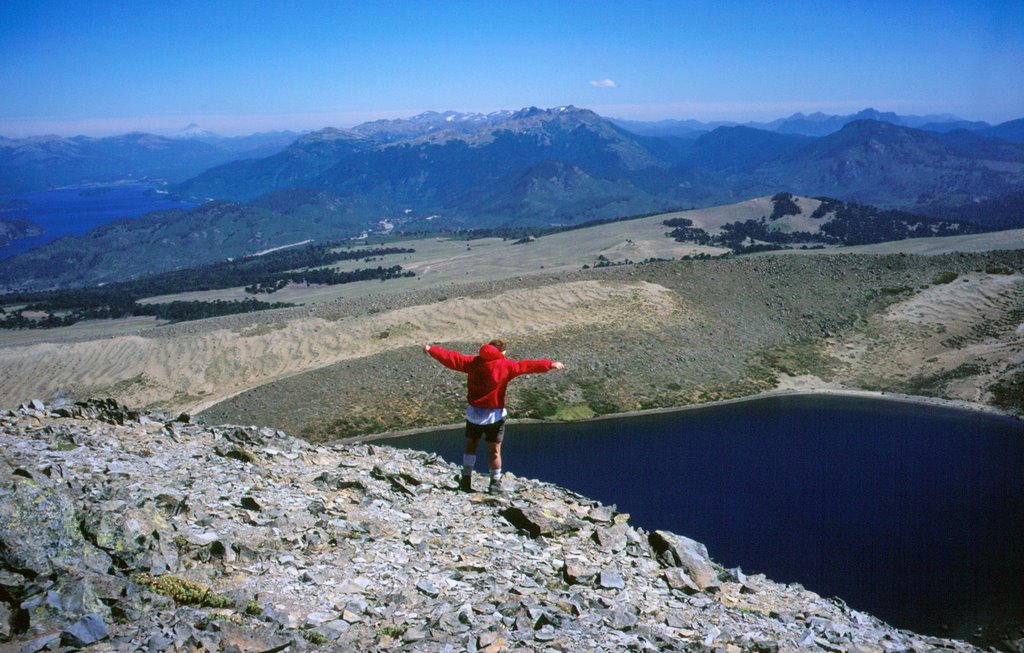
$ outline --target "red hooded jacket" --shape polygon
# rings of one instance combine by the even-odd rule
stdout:
[[[507,383],[518,375],[547,372],[554,366],[550,360],[526,360],[518,361],[507,358],[498,348],[490,344],[484,344],[479,351],[479,355],[474,357],[432,345],[428,352],[433,358],[450,369],[468,374],[468,384],[467,401],[472,406],[485,409],[505,408]]]

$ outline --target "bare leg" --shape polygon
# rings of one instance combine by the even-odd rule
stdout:
[[[463,468],[460,483],[460,490],[467,492],[471,492],[471,481],[472,473],[476,460],[476,452],[479,441],[479,437],[475,438],[468,438],[467,436],[463,459]]]
[[[489,491],[492,494],[499,494],[503,492],[501,477],[502,471],[501,442],[488,442],[489,461],[490,477],[491,477]]]
[[[501,445],[503,443],[497,442],[488,442],[489,462],[489,470],[499,470],[502,468]]]

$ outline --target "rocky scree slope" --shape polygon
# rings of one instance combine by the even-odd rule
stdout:
[[[561,488],[535,480],[510,478],[513,492],[498,496],[458,493],[455,466],[429,454],[368,445],[315,446],[269,428],[202,426],[153,414],[137,414],[107,399],[51,408],[37,401],[0,414],[0,640],[2,649],[29,653],[74,649],[171,651],[394,650],[438,651],[569,650],[874,651],[977,650],[965,643],[915,635],[803,589],[714,564],[701,544],[665,531],[648,533],[631,526],[627,515]]]

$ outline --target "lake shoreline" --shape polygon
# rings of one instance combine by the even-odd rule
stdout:
[[[816,377],[787,377],[775,388],[751,395],[676,407],[667,407],[608,414],[571,422],[577,423],[629,418],[660,414],[690,411],[755,401],[776,397],[799,396],[830,396],[873,399],[914,404],[973,412],[1020,421],[1024,418],[1008,413],[990,405],[963,400],[921,396],[846,387],[826,382]],[[358,436],[336,440],[335,443],[366,443],[377,442],[435,431],[455,430],[463,428],[464,422],[447,424]],[[508,424],[551,424],[564,423],[564,420],[548,420],[525,418],[508,418]]]

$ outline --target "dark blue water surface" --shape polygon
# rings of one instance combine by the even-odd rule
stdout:
[[[705,543],[715,562],[784,582],[797,582],[824,596],[839,596],[853,608],[870,612],[895,625],[927,633],[966,637],[980,627],[1024,620],[1024,422],[953,409],[883,400],[793,395],[685,411],[567,424],[522,424],[509,426],[503,451],[505,468],[517,474],[556,483],[629,513],[635,526],[673,531]],[[384,444],[433,451],[461,465],[463,441],[461,428],[388,440]]]
[[[192,208],[196,204],[171,200],[166,194],[157,193],[152,185],[142,184],[119,184],[110,186],[82,188],[67,188],[2,196],[3,201],[25,202],[27,207],[0,212],[0,219],[28,219],[38,224],[45,230],[41,236],[17,240],[4,247],[0,247],[0,260],[44,244],[65,235],[81,235],[94,228],[119,219],[137,217],[152,211],[180,208],[185,209]]]

